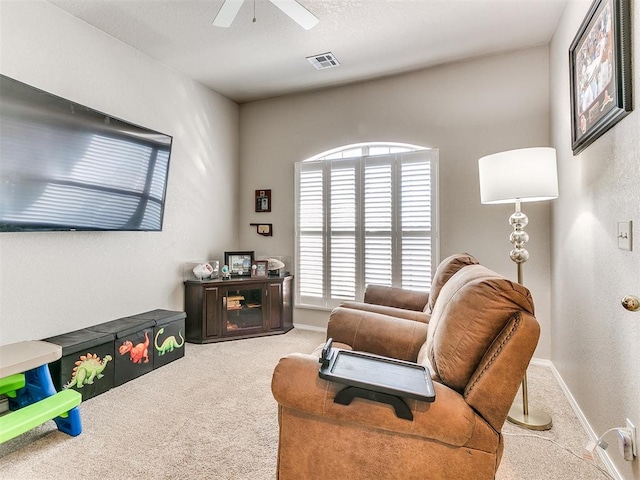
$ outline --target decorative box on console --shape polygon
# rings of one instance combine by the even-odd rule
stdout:
[[[97,332],[86,329],[82,329],[46,339],[44,340],[62,347],[62,357],[58,360],[49,364],[49,368],[55,388],[58,392],[65,388],[71,388],[81,393],[83,401],[105,392],[114,387],[114,334]]]
[[[152,321],[154,321],[155,324],[152,342],[153,358],[153,369],[157,368],[171,362],[184,356],[185,352],[185,323],[186,313],[179,311],[172,311],[160,309],[149,311],[129,318]]]
[[[152,340],[155,323],[153,320],[138,319],[126,317],[89,327],[91,331],[106,333],[115,335],[114,354],[115,371],[114,386],[118,386],[149,372],[153,369],[153,352]]]

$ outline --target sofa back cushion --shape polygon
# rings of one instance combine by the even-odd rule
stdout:
[[[456,273],[462,268],[469,265],[477,265],[479,262],[472,256],[463,252],[462,254],[455,254],[448,257],[441,261],[433,277],[428,301],[423,311],[427,313],[432,313],[436,301],[444,284]]]
[[[426,341],[419,354],[418,362],[428,365],[431,369],[434,379],[446,385],[462,394],[469,381],[489,348],[517,311],[524,311],[533,316],[534,306],[529,290],[523,286],[507,279],[481,265],[473,265],[459,270],[442,288],[432,314]]]
[[[397,308],[419,312],[423,312],[428,301],[429,293],[417,291],[396,287],[392,287],[380,285],[368,284],[365,290],[363,303]],[[354,308],[356,302],[350,302],[353,304],[348,306],[347,302],[343,302],[343,306]]]

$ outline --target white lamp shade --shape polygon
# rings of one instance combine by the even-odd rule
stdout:
[[[536,147],[507,151],[486,156],[478,159],[481,200],[482,204],[513,203],[517,200],[524,202],[530,202],[554,199],[558,197],[558,191],[556,153],[555,149],[546,147]]]

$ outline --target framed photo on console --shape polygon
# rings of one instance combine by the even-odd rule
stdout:
[[[592,5],[569,49],[572,123],[572,148],[574,156],[579,153],[632,111],[631,30],[631,0],[595,0]]]
[[[254,261],[254,251],[240,251],[238,252],[224,252],[225,260],[225,264],[229,266],[229,271],[232,276],[251,276],[252,268]]]
[[[268,260],[254,260],[251,271],[251,277],[256,278],[268,278]]]

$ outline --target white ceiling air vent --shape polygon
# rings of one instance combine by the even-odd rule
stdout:
[[[306,57],[309,62],[318,70],[323,69],[335,67],[339,66],[340,64],[333,54],[330,52],[325,53]]]

